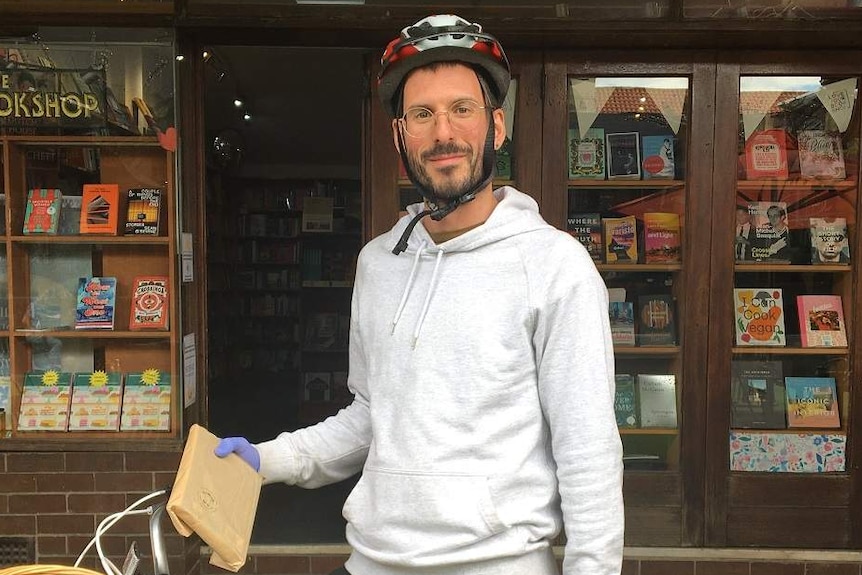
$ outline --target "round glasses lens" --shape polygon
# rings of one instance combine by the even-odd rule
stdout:
[[[402,118],[404,128],[408,134],[414,137],[422,137],[428,134],[436,123],[440,121],[439,116],[446,115],[451,128],[457,131],[465,131],[474,128],[482,116],[477,112],[485,108],[472,101],[460,101],[451,105],[447,110],[436,112],[426,108],[418,107],[407,110]]]

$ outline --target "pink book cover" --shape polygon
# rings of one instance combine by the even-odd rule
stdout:
[[[779,129],[771,129],[754,132],[745,143],[746,175],[748,180],[766,178],[786,179],[788,175],[787,150],[787,142],[786,131]]]
[[[643,214],[645,254],[645,263],[679,263],[681,259],[680,243],[681,245],[679,215],[675,213],[649,212]]]
[[[803,347],[847,347],[847,340],[841,296],[835,295],[798,295],[797,300],[797,307],[800,326],[801,342]]]

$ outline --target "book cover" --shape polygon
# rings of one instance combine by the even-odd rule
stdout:
[[[25,210],[23,230],[23,235],[38,234],[57,234],[60,220],[62,191],[58,189],[49,188],[29,189]]]
[[[677,420],[676,380],[674,374],[637,374],[637,395],[639,407],[640,423],[642,428],[677,428]]]
[[[607,133],[608,179],[641,179],[640,139],[638,132],[626,132],[622,133]]]
[[[830,133],[823,130],[800,130],[797,135],[799,161],[801,177],[805,179],[816,179],[820,178],[842,180],[846,177],[845,164],[841,139],[837,133]]]
[[[82,196],[63,195],[61,199],[61,205],[60,218],[58,228],[58,235],[78,235],[80,232],[80,224],[82,204]]]
[[[759,179],[786,179],[788,175],[787,150],[787,136],[785,131],[781,129],[769,129],[754,132],[745,143],[746,178],[750,180]]]
[[[337,313],[333,312],[318,312],[310,314],[306,323],[305,342],[305,348],[309,350],[329,350],[338,348],[339,317]]]
[[[314,402],[331,401],[332,397],[332,385],[331,372],[307,372],[303,374],[303,399],[307,402]]]
[[[785,377],[787,415],[788,428],[840,428],[836,383],[833,377],[789,377]]]
[[[847,264],[851,261],[846,218],[842,217],[827,218],[817,217],[809,217],[809,227],[811,243],[811,264]]]
[[[740,346],[786,346],[786,335],[783,293],[781,288],[734,288],[734,303],[736,344]]]
[[[667,346],[676,344],[676,328],[675,303],[672,294],[653,294],[638,296],[638,318],[636,336],[637,344],[641,346]]]
[[[610,326],[613,344],[619,346],[635,346],[634,311],[632,302],[620,301],[611,301],[609,304],[609,314]]]
[[[638,248],[637,225],[635,216],[625,216],[617,218],[604,218],[602,221],[604,233],[605,261],[609,263],[638,263]]]
[[[168,284],[169,280],[167,276],[136,276],[133,281],[131,297],[129,330],[143,330],[150,329],[167,330],[169,323],[169,289]]]
[[[567,219],[567,231],[581,243],[587,250],[593,261],[601,262],[603,254],[602,229],[602,223],[600,213],[572,213]]]
[[[98,370],[93,372],[83,372],[74,374],[72,389],[72,394],[68,430],[73,431],[119,431],[122,388],[122,374],[118,372],[107,372]]]
[[[82,195],[82,207],[80,221],[80,234],[98,234],[117,235],[119,208],[119,186],[115,184],[101,184],[84,184]]]
[[[124,235],[147,235],[158,236],[162,201],[162,190],[158,188],[132,188],[127,191],[127,199],[126,220],[124,224]]]
[[[333,198],[329,197],[318,197],[305,197],[303,201],[302,210],[301,228],[302,232],[319,233],[328,233],[333,231]]]
[[[797,295],[797,305],[802,347],[847,347],[847,338],[843,312],[842,299],[839,295],[809,295]]]
[[[121,431],[170,431],[171,389],[171,374],[152,367],[139,372],[135,372],[126,374],[122,400],[121,421],[120,426]]]
[[[116,277],[100,277],[99,276],[79,278],[76,303],[75,329],[113,329],[114,325],[116,297]]]
[[[776,361],[732,360],[731,365],[731,426],[735,428],[752,429],[782,429],[786,427],[785,416],[785,394],[782,362]]]
[[[751,260],[759,262],[790,263],[792,247],[787,220],[787,206],[785,202],[762,202],[758,201],[748,203],[748,211],[753,233],[751,239],[750,252]]]
[[[590,128],[583,138],[579,138],[579,132],[575,129],[569,129],[568,134],[568,178],[573,179],[592,179],[605,180],[605,133],[603,128]]]
[[[67,430],[68,425],[72,378],[72,373],[49,370],[41,373],[27,373],[24,378],[18,422],[18,431],[48,431],[63,432]]]
[[[644,234],[644,263],[679,263],[681,259],[681,232],[679,215],[675,213],[657,212],[647,212],[643,214]]]
[[[675,176],[675,167],[674,150],[675,138],[671,135],[650,135],[642,137],[643,173],[644,179],[673,179]]]
[[[616,421],[619,428],[638,428],[638,423],[637,400],[634,378],[631,374],[615,374],[615,390],[614,409],[616,417]]]

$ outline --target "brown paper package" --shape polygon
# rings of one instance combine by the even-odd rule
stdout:
[[[167,504],[167,511],[176,530],[186,538],[196,532],[213,552],[209,563],[233,572],[238,571],[245,563],[263,478],[234,453],[220,459],[213,452],[220,439],[197,424],[191,426],[170,497]]]

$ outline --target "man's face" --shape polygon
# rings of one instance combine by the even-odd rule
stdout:
[[[742,225],[746,224],[750,222],[750,217],[749,213],[747,209],[736,209],[736,221],[737,225]]]
[[[469,67],[462,65],[445,65],[432,69],[419,69],[412,73],[405,83],[403,94],[403,110],[419,107],[426,108],[436,114],[428,133],[419,138],[403,133],[408,160],[420,184],[440,198],[453,198],[468,192],[480,181],[482,174],[482,153],[488,127],[487,110],[478,110],[481,117],[470,130],[453,129],[446,112],[454,102],[471,101],[480,106],[485,106],[481,88],[475,72]],[[499,148],[505,135],[502,110],[494,110],[495,148]],[[402,129],[396,119],[393,123],[393,136],[398,147],[398,130]]]
[[[767,217],[770,224],[772,227],[778,226],[781,220],[781,212],[779,209],[769,208],[767,211]]]

